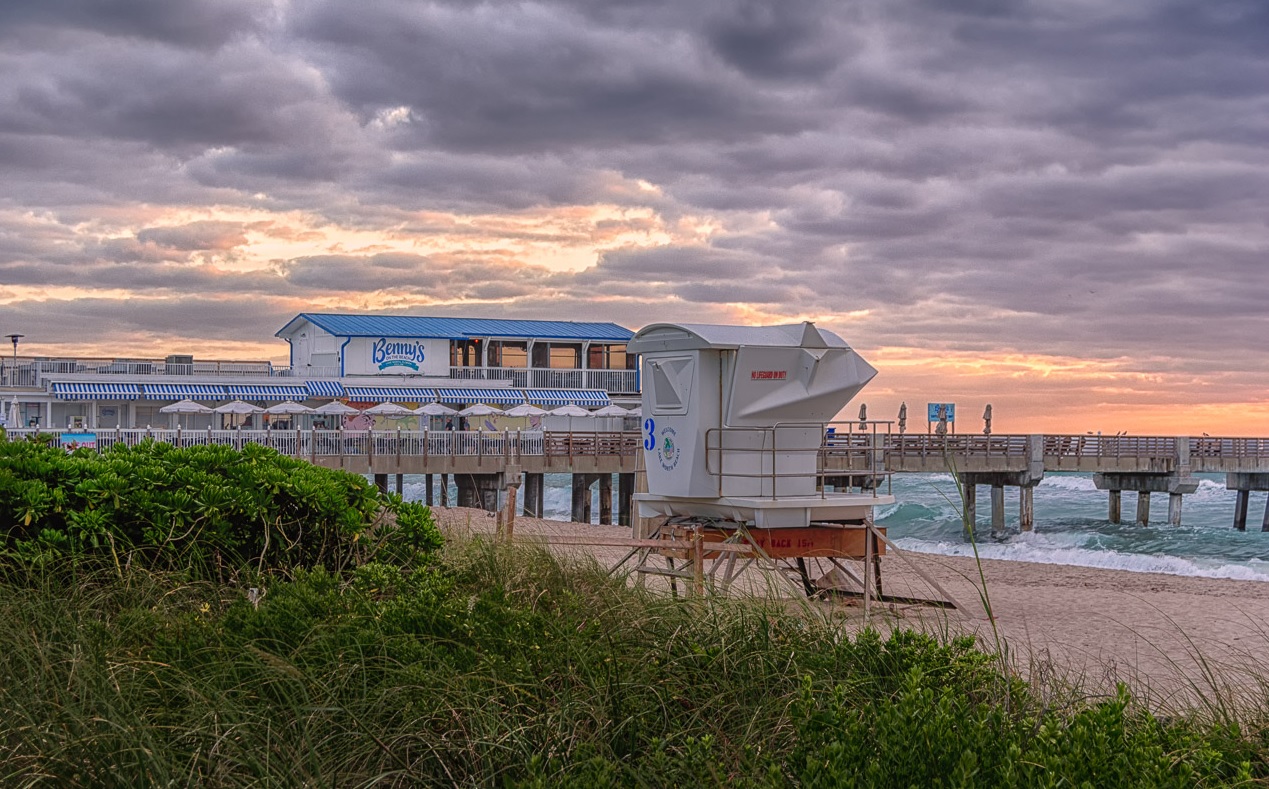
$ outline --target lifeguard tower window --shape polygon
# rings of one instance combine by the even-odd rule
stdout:
[[[681,415],[686,413],[690,397],[694,374],[695,358],[691,356],[658,358],[648,362],[645,377],[646,385],[650,384],[653,415]]]

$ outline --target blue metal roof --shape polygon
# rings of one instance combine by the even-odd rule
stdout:
[[[311,397],[326,398],[336,398],[343,397],[345,392],[344,388],[341,382],[337,381],[327,381],[309,380],[304,383],[306,389]]]
[[[251,385],[229,384],[226,388],[230,397],[239,399],[264,400],[303,400],[308,398],[308,390],[302,385]]]
[[[81,383],[53,382],[52,387],[52,392],[57,399],[72,400],[120,400],[135,399],[141,397],[141,387],[136,384],[98,383]]]
[[[349,337],[386,337],[462,339],[480,337],[615,341],[622,342],[630,339],[635,333],[614,323],[470,318],[302,313],[277,332],[278,337],[299,319],[305,319],[333,335]]]
[[[435,396],[435,390],[430,388],[414,387],[378,387],[348,386],[344,388],[348,399],[357,402],[431,402]]]
[[[534,404],[543,405],[560,406],[570,404],[575,404],[581,406],[606,406],[610,404],[610,400],[606,392],[598,390],[573,390],[552,389],[548,390],[525,390],[524,393],[527,401]]]
[[[438,402],[449,404],[463,403],[512,404],[516,405],[524,403],[524,395],[522,391],[513,389],[482,389],[460,388],[443,388],[437,390],[437,398]]]
[[[145,383],[144,388],[144,399],[151,400],[177,400],[185,398],[197,400],[225,400],[229,399],[226,389],[223,385],[197,384],[153,384]]]

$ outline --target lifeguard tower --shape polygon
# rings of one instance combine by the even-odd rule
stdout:
[[[655,323],[634,334],[627,352],[642,354],[643,463],[647,478],[647,492],[634,494],[639,516],[653,526],[637,538],[662,538],[682,545],[684,538],[749,546],[750,561],[761,560],[797,571],[808,593],[825,586],[823,578],[846,576],[861,586],[866,601],[869,597],[868,563],[873,564],[880,583],[878,558],[889,542],[873,521],[874,508],[895,502],[876,485],[866,492],[827,491],[819,466],[830,424],[877,372],[839,336],[808,323],[766,327]],[[730,584],[738,552],[720,548],[707,556],[727,567],[722,583]],[[809,574],[806,559],[827,559],[840,573]],[[643,564],[639,571],[675,576],[671,551],[648,551],[671,559],[668,573]],[[857,575],[843,560],[864,560],[865,572]]]

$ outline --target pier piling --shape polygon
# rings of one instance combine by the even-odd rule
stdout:
[[[1136,524],[1143,526],[1147,526],[1149,522],[1150,502],[1150,491],[1141,489],[1138,493],[1138,498],[1136,516]]]
[[[1109,490],[1109,506],[1108,519],[1111,524],[1120,524],[1122,519],[1121,510],[1121,490]]]

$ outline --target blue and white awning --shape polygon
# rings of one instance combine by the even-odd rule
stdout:
[[[126,400],[139,398],[141,394],[141,386],[136,384],[100,383],[83,383],[55,382],[51,386],[53,395],[59,399],[87,401],[92,400]]]
[[[609,395],[603,390],[575,390],[557,389],[539,390],[525,390],[524,394],[528,402],[544,406],[560,406],[570,404],[575,404],[581,406],[606,406],[610,404]]]
[[[486,389],[446,388],[437,390],[437,400],[442,403],[461,404],[474,403],[497,404],[522,404],[524,400],[523,391],[512,389]]]
[[[435,390],[430,388],[414,387],[363,387],[349,386],[344,388],[347,397],[354,402],[431,402],[435,397]]]
[[[337,381],[311,381],[306,381],[304,385],[310,397],[321,398],[340,398],[345,396],[345,390],[342,384]]]
[[[308,398],[308,391],[303,385],[240,385],[234,384],[226,386],[229,396],[234,399],[253,400],[276,400],[280,401],[289,400],[304,400]]]
[[[178,400],[185,399],[210,401],[225,400],[229,399],[225,386],[208,384],[144,384],[144,400]]]

